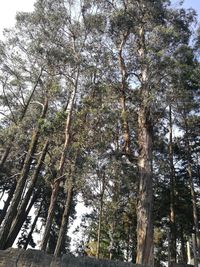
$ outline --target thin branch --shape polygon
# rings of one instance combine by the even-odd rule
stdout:
[[[13,121],[16,125],[17,123],[14,116],[12,109],[9,102],[5,92],[5,82],[3,85],[3,94],[5,98],[6,102],[12,116],[13,120]]]
[[[42,73],[44,69],[44,67],[43,65],[38,76],[35,84],[31,93],[27,102],[20,118],[20,122],[24,117],[25,115],[29,105],[36,89],[38,85],[41,80],[40,78],[41,78]]]

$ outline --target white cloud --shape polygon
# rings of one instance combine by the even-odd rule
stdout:
[[[2,37],[2,32],[4,28],[8,28],[14,26],[15,22],[15,18],[16,12],[20,11],[24,11],[28,12],[33,11],[33,7],[35,0],[0,0],[0,34]]]

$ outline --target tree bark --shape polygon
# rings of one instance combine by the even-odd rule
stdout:
[[[138,119],[139,129],[139,134],[138,138],[139,146],[139,151],[140,151],[138,163],[139,171],[139,187],[137,207],[137,254],[136,263],[151,266],[153,259],[153,236],[152,213],[153,198],[152,183],[152,129],[151,124],[149,121],[149,117],[148,112],[145,108],[141,108]]]

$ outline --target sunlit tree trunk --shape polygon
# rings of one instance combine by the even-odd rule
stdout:
[[[153,201],[152,178],[152,150],[153,128],[150,113],[151,115],[150,100],[150,90],[148,84],[148,73],[147,68],[145,65],[145,56],[146,52],[145,43],[145,31],[142,25],[139,31],[139,47],[138,51],[140,59],[143,64],[141,71],[140,106],[138,113],[138,135],[139,155],[138,159],[139,179],[138,195],[137,206],[137,254],[136,263],[145,265],[150,266],[153,264],[153,234],[152,211]]]

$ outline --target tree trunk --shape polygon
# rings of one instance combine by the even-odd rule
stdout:
[[[138,114],[138,136],[139,154],[138,158],[139,180],[138,196],[137,207],[137,252],[136,263],[148,266],[153,266],[153,233],[152,212],[153,200],[152,177],[152,149],[153,131],[153,127],[150,115],[151,114],[150,101],[150,88],[148,82],[148,72],[147,67],[145,61],[146,52],[145,41],[145,35],[144,26],[141,26],[139,30],[138,41],[138,53],[142,64],[141,69],[140,107]]]
[[[13,197],[12,202],[9,208],[5,218],[4,223],[0,232],[0,249],[3,249],[9,233],[13,220],[16,215],[17,208],[20,201],[29,172],[31,165],[33,156],[35,153],[38,142],[40,132],[40,128],[38,127],[33,133],[30,145],[25,159],[24,164],[19,180],[18,180],[14,196]],[[45,98],[45,102],[41,117],[42,118],[44,118],[46,114],[48,106],[48,102]]]
[[[129,126],[127,114],[126,105],[126,100],[127,80],[128,76],[127,72],[126,67],[122,53],[123,53],[123,48],[125,44],[129,34],[129,31],[127,31],[127,33],[121,38],[123,38],[120,45],[118,49],[118,58],[119,66],[121,77],[121,85],[120,92],[121,94],[120,101],[122,112],[121,111],[122,127],[124,141],[124,145],[123,150],[128,158],[130,159],[131,155],[130,146],[130,139]]]
[[[100,248],[101,234],[102,219],[103,211],[103,204],[105,203],[103,203],[105,188],[105,173],[103,173],[102,180],[102,187],[100,195],[100,200],[99,217],[98,228],[97,237],[97,241],[96,254],[96,258],[99,259],[100,252]]]
[[[137,254],[136,263],[150,266],[152,265],[153,257],[153,236],[152,213],[153,196],[152,187],[152,129],[151,124],[148,117],[149,117],[147,110],[141,107],[138,119],[139,125],[139,134],[138,138],[139,144],[139,151],[140,151],[138,163],[139,171],[139,187],[137,207]]]
[[[1,171],[5,163],[10,152],[12,146],[9,144],[6,148],[1,158],[0,163],[0,169]],[[10,141],[11,144],[14,140],[14,137],[12,137]]]
[[[62,218],[61,226],[60,228],[57,242],[54,254],[57,257],[59,257],[61,254],[62,247],[66,236],[69,219],[70,212],[71,210],[71,206],[73,198],[73,182],[71,178],[68,182],[67,198],[66,200],[65,207]]]
[[[129,222],[127,222],[127,233],[126,248],[126,262],[129,262],[130,256],[130,231],[131,231]]]
[[[1,225],[5,217],[9,206],[14,194],[16,186],[16,181],[15,181],[10,190],[8,194],[8,196],[4,204],[4,206],[1,212],[0,217],[0,225]]]
[[[189,139],[189,133],[188,128],[189,130],[188,124],[188,120],[187,115],[185,109],[184,111],[184,115],[185,131],[185,135],[187,154],[187,166],[188,164],[187,170],[189,178],[189,184],[190,188],[191,196],[193,211],[193,219],[195,235],[194,238],[195,238],[196,246],[198,253],[199,256],[200,254],[200,245],[199,226],[199,222],[197,208],[196,194],[194,186],[193,176],[192,171],[192,151]]]
[[[46,220],[45,230],[43,235],[43,239],[42,240],[40,249],[44,251],[46,251],[48,241],[50,233],[52,223],[54,215],[55,209],[57,198],[58,193],[59,191],[60,181],[56,181],[53,185],[53,187],[50,201],[50,205],[48,211],[47,222]]]
[[[193,212],[193,218],[195,234],[196,247],[199,254],[200,254],[200,239],[199,234],[198,217],[197,208],[196,197],[196,193],[194,187],[192,171],[192,166],[190,162],[188,160],[188,169],[189,181],[191,196],[192,200]]]
[[[60,183],[64,178],[65,180],[65,175],[63,175],[65,162],[66,160],[66,155],[68,150],[70,139],[70,132],[72,116],[74,105],[78,84],[79,70],[78,70],[74,89],[71,100],[69,104],[69,106],[67,110],[67,115],[65,129],[65,140],[63,150],[61,154],[61,156],[59,166],[55,177],[54,180],[52,188],[52,193],[49,206],[46,224],[45,227],[40,249],[44,251],[46,251],[48,241],[55,211],[55,207],[59,191]]]
[[[196,233],[192,234],[192,238],[193,248],[193,255],[194,259],[193,257],[194,261],[194,267],[198,267],[198,260],[197,251],[196,242],[196,238],[195,234]]]
[[[172,116],[171,103],[169,106],[169,154],[170,174],[170,209],[169,220],[170,224],[169,243],[169,249],[170,255],[169,259],[170,265],[174,263],[176,263],[176,231],[175,212],[175,171],[173,159],[173,131]]]
[[[181,229],[179,230],[181,230],[180,234],[181,234],[180,238],[181,244],[181,253],[182,263],[187,264],[187,256],[186,245],[186,241],[184,237],[184,232],[183,227],[181,224]]]
[[[113,259],[114,245],[114,235],[113,237],[114,233],[114,228],[115,228],[114,224],[114,220],[111,225],[111,229],[109,229],[109,236],[110,240],[109,249],[109,259],[111,260]]]
[[[35,218],[32,224],[31,229],[27,237],[27,239],[24,245],[23,249],[27,249],[28,246],[31,240],[33,232],[36,226],[38,219],[40,215],[40,213],[42,206],[42,201],[41,201],[37,214],[35,217]]]
[[[32,194],[40,172],[42,166],[47,152],[49,142],[48,140],[45,144],[39,159],[32,178],[30,182],[29,187],[24,198],[23,199],[21,204],[19,208],[18,207],[18,211],[11,228],[7,239],[6,246],[10,247],[11,246],[12,246],[23,224],[26,218],[25,216],[25,219],[23,215],[25,212]],[[21,219],[24,218],[24,220]]]

